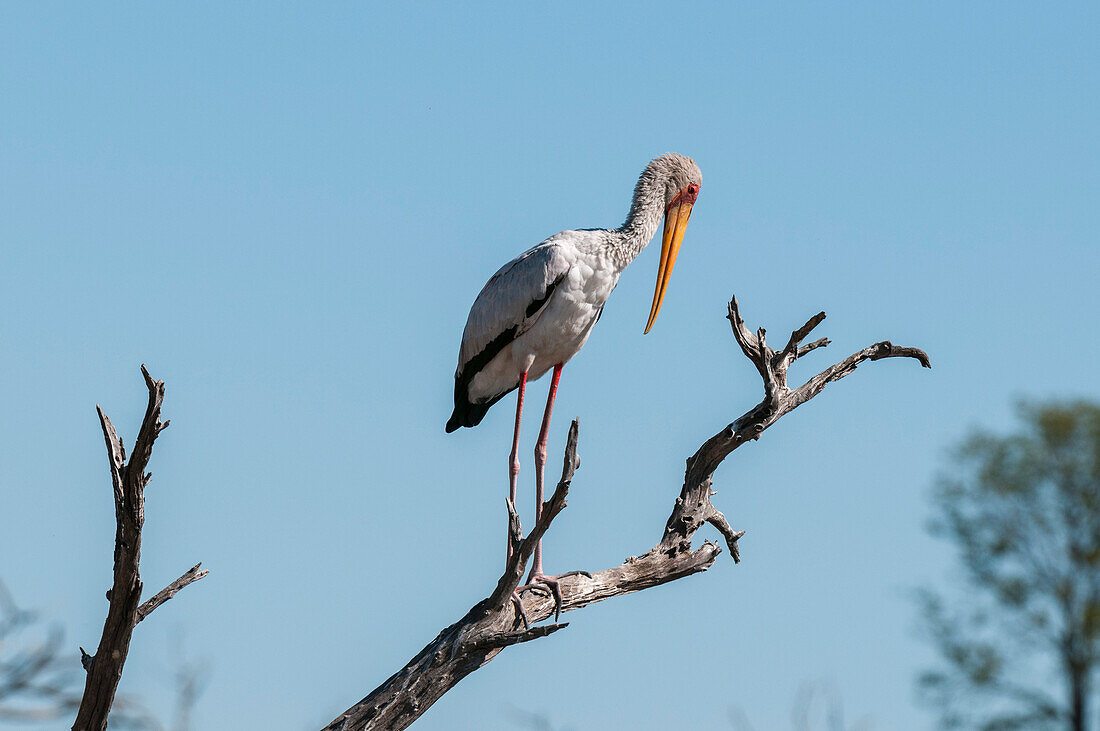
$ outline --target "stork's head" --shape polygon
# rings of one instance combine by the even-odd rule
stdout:
[[[690,158],[674,153],[669,153],[655,159],[648,165],[643,177],[652,174],[656,180],[665,180],[665,215],[661,255],[654,296],[648,321],[644,332],[648,333],[657,318],[694,204],[700,191],[702,178],[698,165]]]

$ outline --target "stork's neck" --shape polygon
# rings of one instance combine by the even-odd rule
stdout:
[[[613,256],[620,269],[625,268],[650,242],[660,226],[664,212],[666,177],[647,167],[636,185],[629,214],[624,224],[613,232],[612,240]]]

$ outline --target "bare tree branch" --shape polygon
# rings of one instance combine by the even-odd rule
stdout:
[[[823,338],[808,345],[800,344],[826,316],[820,312],[795,331],[779,354],[767,346],[763,327],[754,334],[746,326],[735,299],[729,303],[728,314],[736,341],[763,378],[765,399],[707,441],[688,459],[684,483],[660,542],[643,555],[630,558],[620,566],[559,579],[560,600],[539,589],[524,588],[518,601],[512,600],[534,547],[566,504],[566,496],[579,461],[576,455],[578,424],[575,420],[570,427],[562,477],[531,533],[524,539],[514,505],[507,505],[513,545],[512,557],[492,593],[429,643],[407,665],[325,727],[328,731],[393,730],[406,728],[461,679],[493,659],[504,647],[557,632],[567,624],[530,627],[532,623],[603,600],[666,583],[709,569],[722,549],[707,540],[697,549],[691,546],[692,537],[703,524],[710,523],[721,533],[735,561],[739,560],[738,542],[745,532],[733,529],[724,515],[711,504],[711,475],[731,451],[759,435],[783,415],[817,395],[828,384],[852,372],[862,361],[893,357],[911,357],[930,367],[926,353],[915,348],[900,348],[888,342],[877,343],[826,369],[793,391],[787,386],[787,370],[799,358],[829,342]]]
[[[166,587],[138,607],[137,614],[137,622],[140,622],[155,609],[173,597],[186,586],[205,577],[210,571],[201,569],[201,562],[194,566]]]
[[[161,406],[164,398],[164,382],[153,380],[143,364],[141,370],[149,393],[148,406],[128,463],[124,445],[108,416],[97,406],[107,449],[113,488],[116,522],[113,586],[107,593],[109,609],[97,651],[92,656],[82,650],[81,662],[87,673],[84,690],[73,727],[74,731],[104,731],[122,673],[134,628],[144,617],[188,584],[206,575],[197,565],[144,604],[140,604],[142,585],[139,572],[141,537],[144,520],[144,491],[152,476],[145,472],[156,439],[169,423],[160,421]]]

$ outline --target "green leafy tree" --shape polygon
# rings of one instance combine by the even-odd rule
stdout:
[[[958,548],[964,590],[947,595],[925,590],[920,595],[924,625],[942,660],[939,667],[922,675],[919,684],[925,699],[939,709],[944,728],[1011,729],[1070,729],[1078,731],[1096,727],[1094,680],[1100,646],[1100,405],[1084,402],[1021,404],[1019,431],[1003,436],[977,430],[954,452],[951,469],[939,479],[934,492],[935,513],[930,528],[934,535],[947,538]]]

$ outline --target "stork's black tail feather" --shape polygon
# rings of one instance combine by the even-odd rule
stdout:
[[[454,411],[446,423],[445,432],[450,433],[462,427],[474,427],[480,423],[491,406],[516,388],[514,387],[486,402],[475,404],[469,403],[464,394],[456,394]]]

